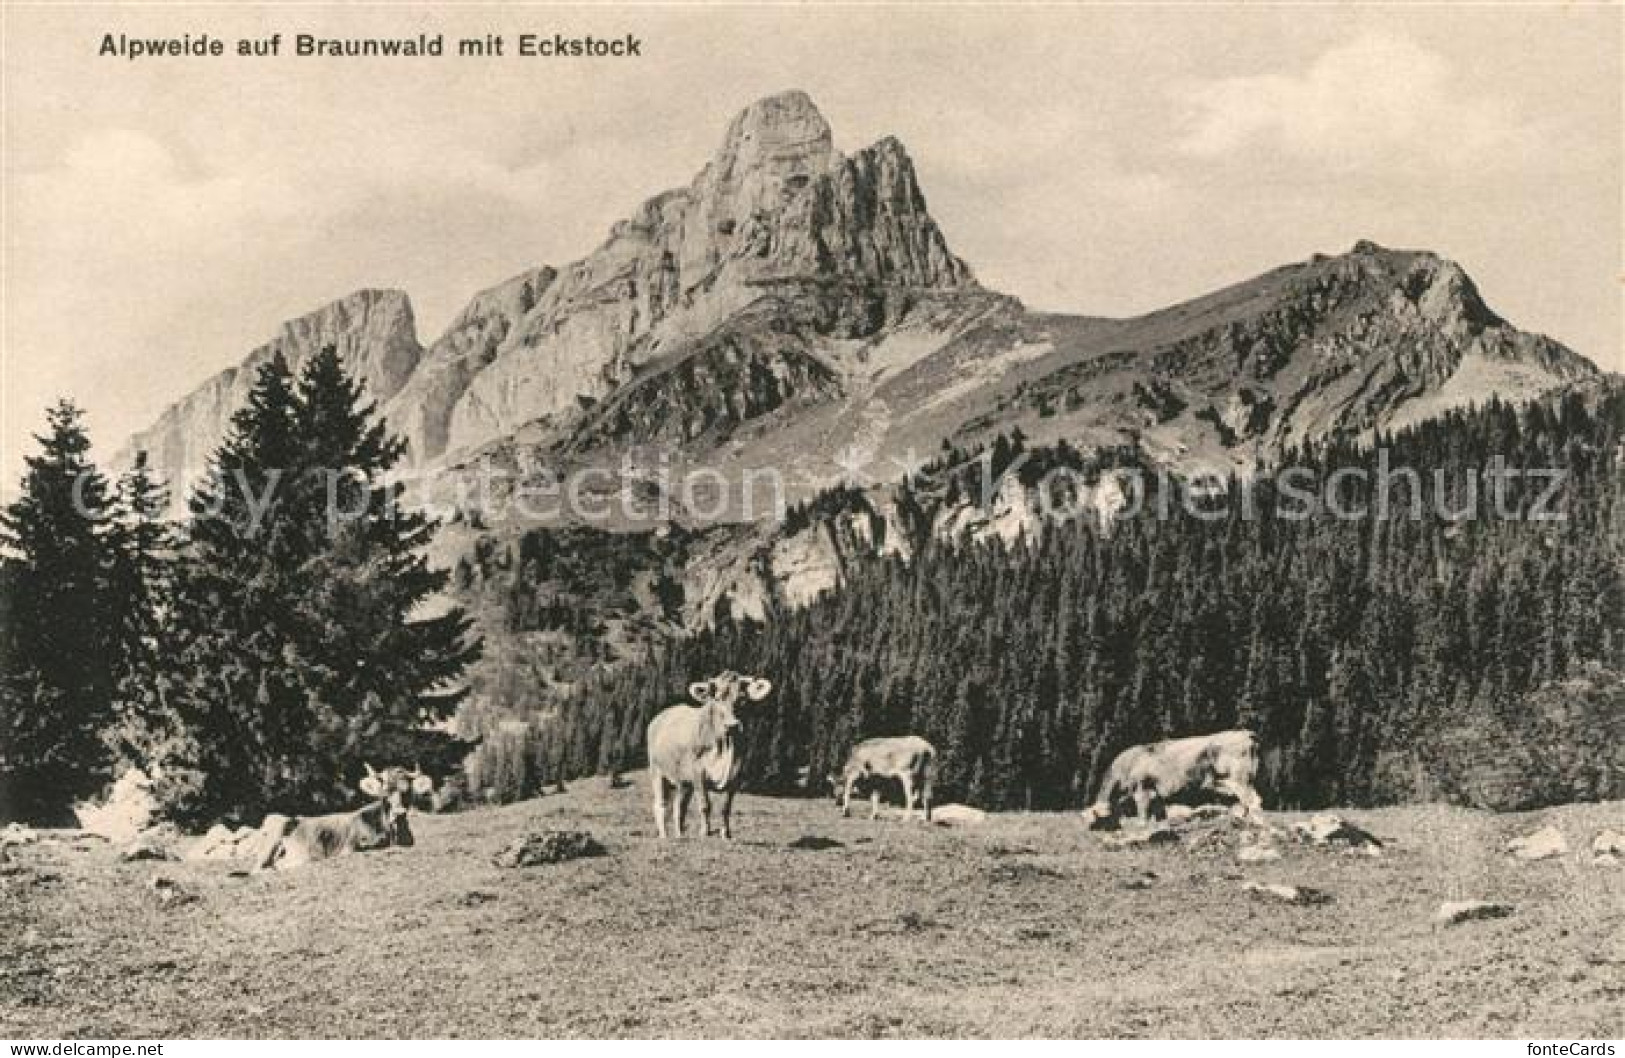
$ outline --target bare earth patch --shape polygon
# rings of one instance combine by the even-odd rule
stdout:
[[[1181,844],[1107,848],[1073,815],[995,815],[971,831],[841,817],[828,802],[742,797],[736,808],[737,840],[656,841],[641,782],[623,790],[580,782],[569,793],[510,807],[414,820],[418,843],[287,872],[233,877],[228,863],[121,862],[106,845],[44,842],[14,849],[0,883],[0,1037],[1063,1036],[1315,1037],[1366,1036],[1615,1037],[1625,1003],[1625,872],[1589,864],[1592,835],[1625,822],[1625,804],[1583,805],[1506,817],[1429,806],[1343,814],[1386,842],[1381,859],[1288,845],[1279,861],[1246,865]],[[491,857],[523,834],[554,828],[590,830],[608,853],[524,872],[494,867]],[[1508,839],[1550,823],[1566,833],[1573,855],[1535,863],[1515,863],[1503,851]],[[1430,918],[1441,902],[1471,899],[1510,903],[1516,915],[1438,930]],[[1331,900],[1304,906],[1249,898],[1245,882],[1320,890]],[[155,879],[190,898],[155,900]]]

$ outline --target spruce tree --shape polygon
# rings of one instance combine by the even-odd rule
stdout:
[[[405,449],[364,400],[360,385],[346,374],[334,348],[327,347],[310,358],[301,373],[295,395],[297,432],[305,445],[301,516],[313,519],[311,535],[320,544],[311,560],[294,644],[317,715],[318,757],[353,765],[368,753],[401,761],[427,753],[453,757],[455,751],[423,730],[450,717],[465,693],[456,682],[480,651],[469,639],[471,623],[459,607],[434,615],[420,615],[423,604],[446,589],[449,571],[430,568],[425,552],[437,528],[435,521],[401,504],[402,485],[387,477]]]
[[[459,749],[428,727],[449,717],[462,695],[455,683],[479,650],[468,641],[469,622],[459,608],[423,617],[422,605],[445,587],[447,573],[431,569],[423,553],[436,528],[432,521],[399,505],[400,485],[386,479],[404,446],[388,434],[330,347],[310,357],[296,382],[279,356],[262,366],[248,403],[238,414],[204,487],[192,501],[192,557],[182,581],[190,616],[182,713],[199,737],[207,811],[250,818],[266,810],[300,810],[347,803],[363,762],[420,763],[446,770]]]
[[[114,723],[104,737],[113,756],[116,772],[130,766],[145,769],[157,784],[161,802],[184,814],[185,803],[197,793],[196,752],[189,729],[171,703],[174,669],[182,648],[175,595],[180,548],[175,526],[168,520],[169,492],[151,472],[145,452],[137,452],[132,468],[118,477],[108,529],[109,563],[107,614],[112,623],[115,676],[113,696]]]
[[[102,605],[107,584],[106,481],[88,458],[90,444],[78,407],[65,399],[47,412],[48,432],[36,437],[41,452],[27,458],[21,494],[0,516],[0,545],[5,548],[6,621],[0,629],[0,817],[59,823],[69,819],[73,800],[93,794],[108,779],[108,759],[100,737],[110,721],[113,675],[112,628]]]

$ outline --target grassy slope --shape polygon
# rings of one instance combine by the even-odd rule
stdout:
[[[1625,804],[1589,805],[1504,817],[1431,807],[1362,812],[1357,819],[1391,843],[1388,857],[1375,860],[1295,847],[1281,863],[1240,868],[1221,844],[1114,851],[1084,832],[1075,815],[1010,815],[964,831],[840,818],[829,803],[742,798],[735,842],[655,842],[642,784],[613,792],[599,779],[536,802],[417,821],[418,845],[274,874],[231,879],[222,864],[118,863],[104,846],[40,845],[17,849],[0,879],[0,1037],[710,1035],[867,1036],[1619,1036],[1625,1027],[1625,872],[1592,867],[1576,851],[1561,861],[1514,866],[1496,851],[1509,836],[1555,821],[1578,849],[1602,826],[1625,823]],[[498,870],[488,857],[525,830],[547,825],[588,828],[610,848],[609,857],[525,870]],[[1512,901],[1516,916],[1436,931],[1428,920],[1440,900],[1469,897]],[[1328,906],[1261,905],[1239,893],[1244,878],[1310,885],[1334,894]],[[159,874],[197,892],[197,904],[161,911],[147,886]],[[844,843],[818,852],[789,849],[786,843],[812,833]],[[1150,888],[1124,887],[1150,869]]]

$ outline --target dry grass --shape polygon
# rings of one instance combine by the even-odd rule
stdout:
[[[577,783],[568,794],[499,809],[415,821],[419,844],[277,874],[231,877],[222,864],[120,863],[108,848],[43,844],[15,850],[0,880],[0,1037],[885,1036],[1371,1036],[1614,1037],[1625,1031],[1625,873],[1584,863],[1583,847],[1600,827],[1625,823],[1625,805],[1589,805],[1504,817],[1431,807],[1356,813],[1354,818],[1390,843],[1382,860],[1291,846],[1282,862],[1241,868],[1223,840],[1131,849],[1106,849],[1071,815],[1006,815],[965,831],[841,818],[830,804],[743,797],[736,809],[737,841],[655,841],[643,784],[612,792],[602,780]],[[586,828],[608,848],[608,856],[515,871],[492,866],[491,855],[531,829]],[[1577,850],[1563,860],[1515,866],[1497,852],[1504,840],[1552,821]],[[1428,919],[1440,901],[1464,897],[1514,903],[1515,916],[1436,931]],[[1246,880],[1324,889],[1331,902],[1305,907],[1261,903],[1241,892]],[[171,879],[196,900],[159,900],[153,877]]]

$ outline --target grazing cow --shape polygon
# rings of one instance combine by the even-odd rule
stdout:
[[[932,785],[937,754],[932,744],[917,736],[898,736],[868,739],[858,744],[851,750],[841,773],[830,777],[836,795],[841,804],[842,816],[848,816],[852,789],[861,781],[869,786],[871,798],[871,819],[877,818],[880,800],[879,779],[897,779],[901,784],[905,803],[904,820],[914,812],[916,791],[920,794],[924,821],[929,822],[931,818]]]
[[[1251,731],[1235,730],[1214,734],[1165,741],[1128,748],[1116,757],[1102,783],[1095,802],[1084,814],[1093,827],[1114,824],[1125,801],[1132,799],[1138,819],[1144,825],[1153,814],[1160,820],[1166,816],[1162,804],[1179,794],[1201,790],[1219,793],[1236,799],[1246,819],[1262,819],[1262,802],[1252,783],[1257,769],[1256,738]]]
[[[394,846],[410,846],[414,843],[407,817],[415,799],[427,797],[433,790],[433,780],[415,770],[393,767],[377,773],[369,763],[359,787],[373,802],[356,811],[309,817],[269,816],[262,826],[263,850],[256,863],[256,869],[285,869],[355,852]]]
[[[712,835],[710,790],[722,791],[722,837],[731,838],[731,807],[742,762],[735,742],[743,727],[735,711],[741,699],[758,702],[771,691],[771,681],[729,671],[690,685],[689,694],[700,705],[676,704],[664,710],[651,721],[647,730],[647,747],[658,836],[666,838],[667,787],[675,788],[674,815],[677,836],[681,838],[692,792],[698,791],[703,819],[703,836]]]

